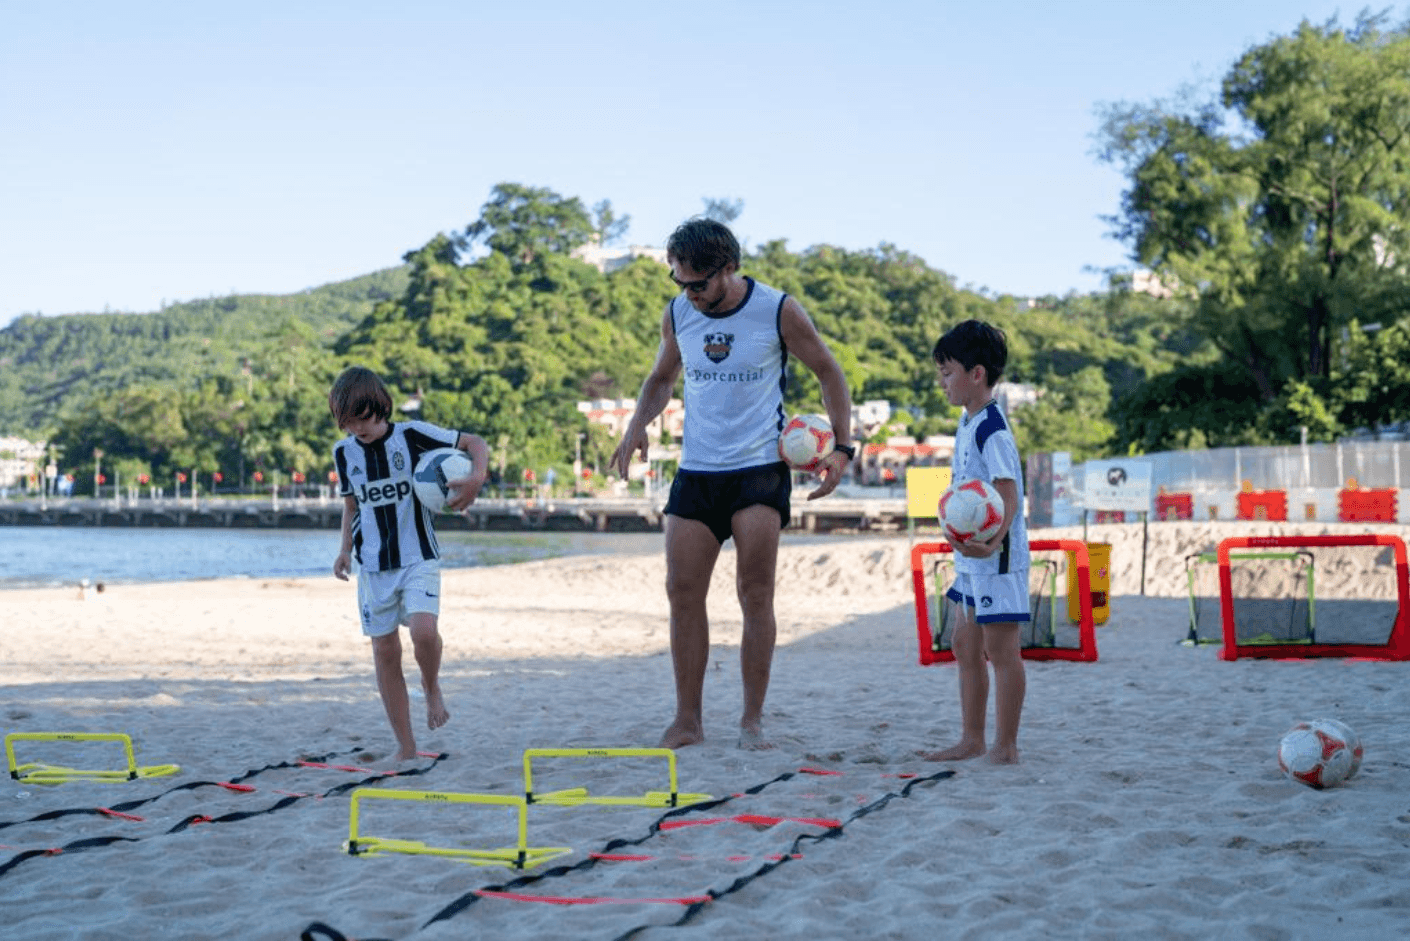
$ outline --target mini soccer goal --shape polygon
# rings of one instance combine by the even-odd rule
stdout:
[[[1364,534],[1359,535],[1236,537],[1223,540],[1215,552],[1190,555],[1185,561],[1189,591],[1189,625],[1184,644],[1222,643],[1221,659],[1232,660],[1242,657],[1289,658],[1340,656],[1393,660],[1410,659],[1410,583],[1407,579],[1406,548],[1402,540],[1390,535]]]
[[[1097,655],[1091,599],[1089,559],[1086,544],[1078,540],[1031,540],[1029,577],[1030,621],[1020,624],[1022,654],[1026,659],[1096,661]],[[912,571],[919,645],[919,660],[922,665],[954,661],[951,643],[954,627],[953,607],[944,596],[953,579],[953,560],[948,543],[921,543],[912,548]],[[1081,614],[1075,625],[1068,618],[1066,567],[1075,566]]]

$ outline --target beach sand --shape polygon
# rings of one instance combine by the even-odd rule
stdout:
[[[713,657],[706,684],[707,743],[678,751],[679,790],[727,799],[709,809],[668,814],[658,807],[530,807],[528,846],[572,848],[570,854],[524,874],[427,855],[348,856],[350,792],[355,786],[511,796],[522,794],[524,749],[654,747],[674,708],[661,557],[578,557],[444,573],[444,688],[452,722],[419,738],[425,757],[383,777],[392,743],[354,611],[355,587],[333,580],[231,580],[112,587],[81,599],[74,589],[0,592],[0,727],[6,732],[119,732],[131,735],[139,766],[180,765],[178,774],[120,783],[0,784],[0,923],[7,938],[102,939],[489,938],[777,938],[1386,939],[1410,934],[1410,662],[1220,660],[1217,646],[1180,646],[1189,625],[1183,558],[1231,534],[1365,531],[1363,526],[1151,523],[1141,594],[1142,525],[1089,527],[1088,539],[1112,543],[1112,616],[1097,632],[1099,662],[1030,662],[1019,766],[924,763],[914,752],[952,744],[960,726],[954,667],[918,665],[907,537],[865,537],[781,551],[777,600],[779,641],[766,715],[770,750],[736,748],[740,692],[732,552],[722,555],[710,597]],[[360,832],[459,849],[513,846],[517,834],[513,807],[363,800]],[[1289,781],[1276,767],[1277,742],[1296,720],[1326,716],[1349,722],[1366,745],[1362,771],[1344,786],[1319,792]],[[607,757],[539,760],[535,791],[584,786],[594,795],[637,795],[666,788],[664,760]],[[17,760],[90,768],[121,765],[115,744],[18,741]],[[1318,598],[1357,598],[1362,572],[1318,581]],[[488,886],[537,897],[605,900],[570,906],[474,894]],[[1034,538],[1082,538],[1080,529],[1036,532]],[[594,860],[605,848],[650,859]],[[673,900],[718,896],[694,908]]]

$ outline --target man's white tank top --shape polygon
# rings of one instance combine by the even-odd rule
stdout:
[[[740,470],[778,462],[777,440],[785,422],[783,400],[786,381],[787,353],[781,335],[781,310],[787,294],[746,277],[748,289],[743,302],[733,310],[717,314],[701,313],[681,294],[671,301],[670,312],[684,373],[684,432],[681,468],[689,471],[723,472]]]

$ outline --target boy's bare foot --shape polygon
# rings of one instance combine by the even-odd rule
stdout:
[[[1015,746],[997,746],[988,753],[987,762],[994,764],[1018,764],[1020,761],[1018,748]]]
[[[450,714],[444,703],[439,687],[426,693],[427,709],[427,720],[428,728],[434,730],[446,724],[450,718]]]
[[[664,732],[658,747],[673,749],[701,743],[705,740],[703,729],[699,724],[687,723],[677,720]]]
[[[399,764],[403,762],[411,760],[417,757],[416,749],[414,745],[409,748],[400,748],[389,760],[389,764]]]
[[[742,723],[737,748],[744,750],[750,750],[754,751],[771,749],[775,745],[765,739],[762,728],[759,724],[746,724]]]
[[[968,760],[984,755],[986,751],[985,745],[981,743],[969,743],[963,741],[949,748],[934,752],[917,752],[922,759],[935,762]]]

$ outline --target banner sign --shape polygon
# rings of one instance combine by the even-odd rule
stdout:
[[[1148,512],[1152,504],[1152,465],[1149,460],[1090,460],[1085,463],[1085,490],[1082,503],[1086,509],[1095,510]]]

